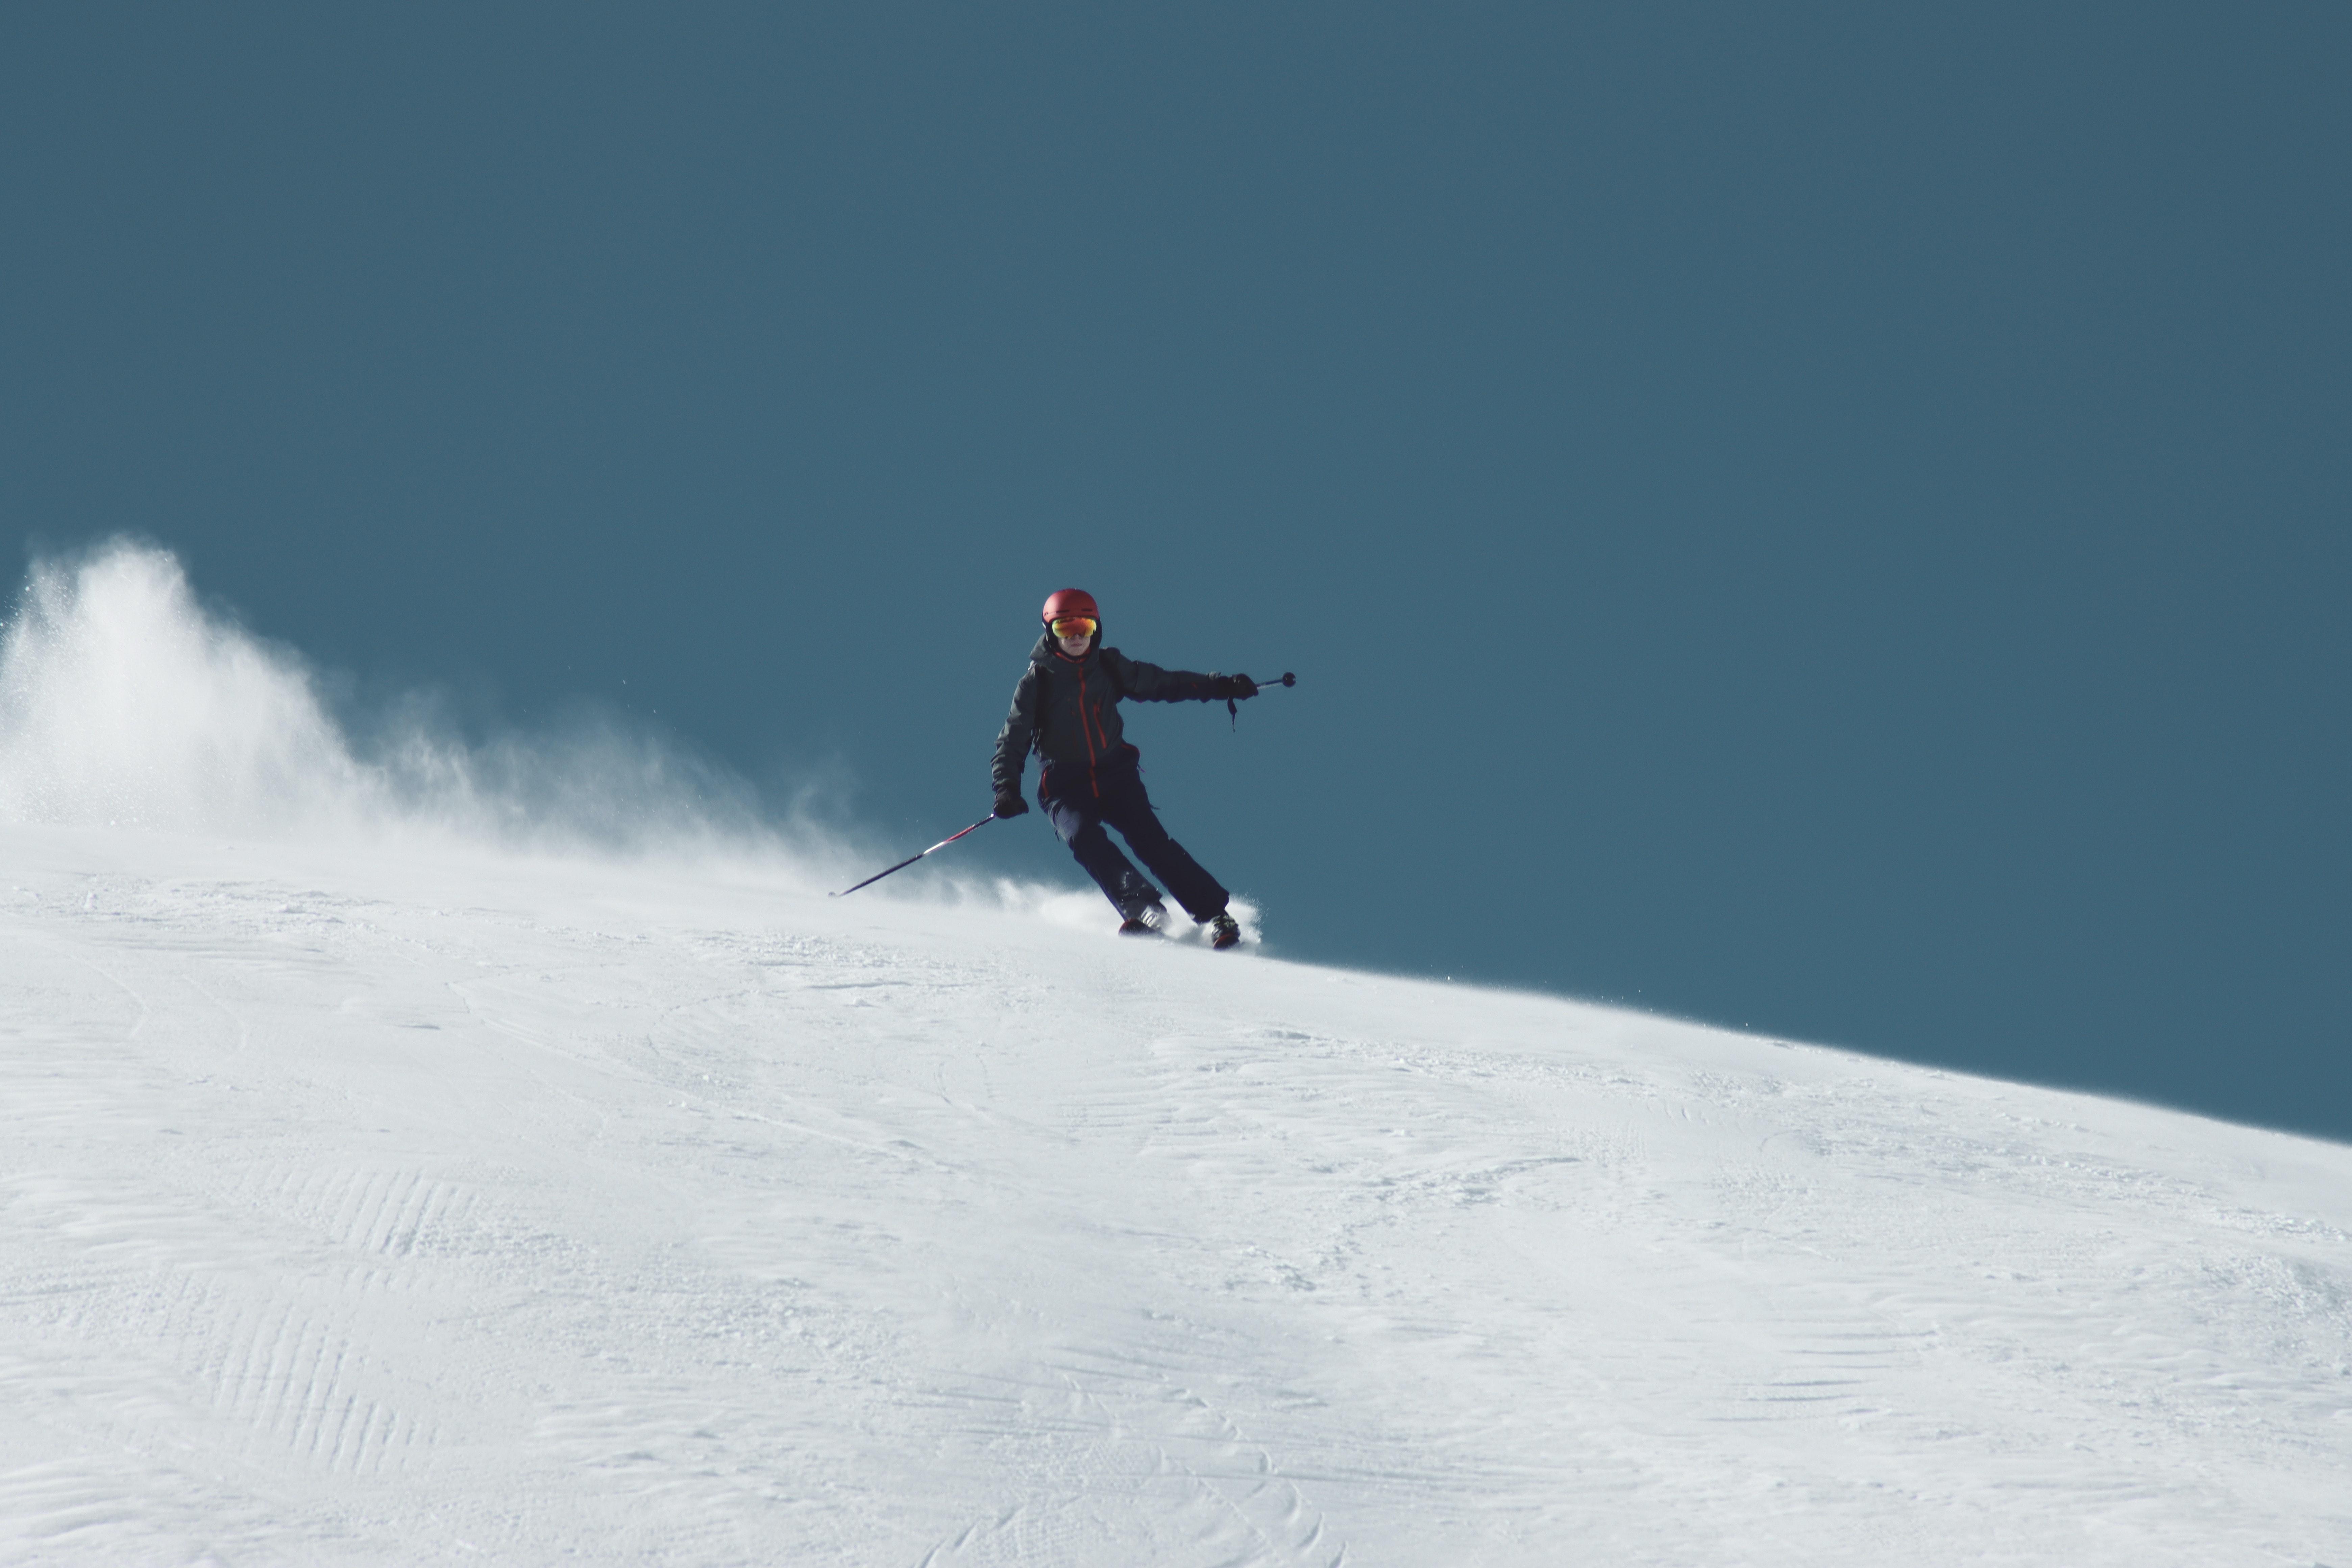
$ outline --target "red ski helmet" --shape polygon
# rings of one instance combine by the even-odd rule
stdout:
[[[1051,595],[1045,603],[1040,619],[1048,626],[1057,618],[1082,616],[1096,620],[1099,625],[1100,614],[1093,597],[1084,590],[1072,588],[1060,590]]]

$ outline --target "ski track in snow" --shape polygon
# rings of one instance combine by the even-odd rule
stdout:
[[[2352,1563],[2352,1148],[1540,997],[1316,969],[873,894],[830,903],[777,871],[264,846],[69,829],[5,828],[0,953],[0,1563],[1133,1564]]]

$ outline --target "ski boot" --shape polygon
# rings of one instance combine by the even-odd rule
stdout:
[[[1211,944],[1213,949],[1223,950],[1235,945],[1240,942],[1242,934],[1240,928],[1229,912],[1221,910],[1209,922],[1211,932]]]
[[[1118,930],[1120,935],[1158,935],[1165,925],[1167,915],[1164,904],[1156,900],[1146,905],[1124,920]]]

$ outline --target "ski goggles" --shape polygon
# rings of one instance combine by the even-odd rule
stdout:
[[[1076,637],[1092,637],[1099,628],[1097,619],[1086,616],[1066,616],[1053,620],[1050,624],[1051,634],[1057,638]]]

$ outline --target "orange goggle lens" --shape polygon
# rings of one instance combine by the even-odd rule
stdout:
[[[1092,637],[1098,628],[1098,624],[1094,618],[1083,616],[1072,616],[1055,619],[1050,624],[1050,630],[1056,638],[1077,637]]]

